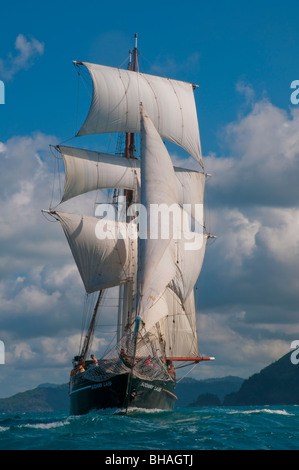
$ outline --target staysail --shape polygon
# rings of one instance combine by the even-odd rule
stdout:
[[[175,247],[174,240],[170,237],[162,239],[163,225],[168,222],[164,219],[160,219],[155,227],[157,231],[153,234],[152,215],[153,207],[163,203],[168,207],[178,202],[176,178],[168,152],[152,122],[141,105],[141,123],[142,127],[141,142],[141,203],[146,210],[146,219],[142,223],[146,223],[147,235],[145,239],[139,239],[139,269],[137,277],[137,287],[139,294],[139,303],[137,312],[146,323],[145,318],[150,308],[158,299],[162,294],[168,284],[173,278],[175,274]]]
[[[140,125],[139,104],[142,103],[154,125],[161,137],[182,147],[203,167],[198,122],[193,89],[193,85],[189,83],[132,71],[83,62],[74,62],[86,67],[91,75],[93,86],[93,96],[87,117],[77,135],[80,136],[101,133],[113,133],[117,132],[140,133],[141,129]]]

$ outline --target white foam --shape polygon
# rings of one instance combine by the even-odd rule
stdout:
[[[48,430],[49,429],[61,427],[62,427],[69,423],[66,421],[60,421],[58,422],[46,423],[28,424],[21,425],[18,427],[23,428],[42,429]]]
[[[250,414],[265,413],[283,415],[289,416],[293,416],[295,415],[284,410],[274,410],[266,408],[262,408],[264,409],[243,410],[238,410],[230,411],[227,413],[234,414],[238,413],[245,414]]]
[[[135,407],[131,407],[127,409],[129,410],[121,409],[119,409],[114,412],[113,414],[120,414],[120,415],[124,414],[143,413],[158,413],[165,412],[165,410],[159,409],[151,409]]]

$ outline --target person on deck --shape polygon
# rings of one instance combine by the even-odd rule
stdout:
[[[173,365],[172,361],[168,360],[167,363],[167,370],[170,377],[175,381],[176,381],[176,374],[175,369]]]
[[[98,366],[98,362],[94,355],[92,354],[91,353],[91,358],[93,362],[92,363],[91,365],[94,366]]]

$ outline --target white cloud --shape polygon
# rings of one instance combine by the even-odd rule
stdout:
[[[251,86],[252,85],[247,84],[243,81],[239,81],[236,85],[236,89],[240,94],[244,95],[245,99],[245,104],[247,105],[252,105],[255,99],[255,92]]]
[[[14,355],[14,357],[19,361],[23,359],[26,361],[30,360],[35,357],[36,357],[36,354],[31,350],[29,345],[26,343],[21,342],[17,344],[13,347]]]
[[[299,120],[299,109],[294,109],[289,113],[276,107],[264,99],[254,105],[251,112],[241,119],[228,125],[224,132],[227,145],[227,155],[222,158],[212,155],[205,157],[205,165],[208,172],[214,174],[209,183],[213,191],[213,196],[218,201],[231,206],[252,205],[272,206],[276,207],[297,205],[299,198],[299,186],[297,182],[297,177],[299,170],[299,136],[298,132]]]
[[[299,165],[299,111],[293,108],[290,112],[277,108],[266,99],[252,104],[251,110],[226,127],[222,133],[227,147],[225,156],[208,155],[205,159],[205,169],[213,175],[208,181],[206,216],[208,223],[207,229],[217,236],[217,240],[208,249],[199,283],[198,306],[200,324],[199,329],[200,346],[208,354],[218,356],[218,360],[208,368],[208,374],[224,372],[244,376],[244,372],[255,373],[290,350],[290,342],[299,335],[298,318],[299,292],[298,270],[299,254],[299,187],[298,183]],[[250,90],[243,89],[250,99],[255,97]]]
[[[1,141],[0,143],[0,153],[1,153],[6,151],[6,147]]]
[[[16,39],[15,44],[15,48],[17,52],[14,56],[11,52],[6,59],[0,59],[0,75],[3,79],[8,80],[12,78],[16,73],[23,69],[26,69],[32,66],[35,60],[44,53],[44,44],[34,38],[28,39],[22,34],[19,34]]]
[[[43,382],[49,382],[48,372],[51,367],[51,382],[62,383],[67,381],[73,355],[78,353],[84,305],[84,287],[73,259],[60,223],[46,220],[40,210],[49,207],[52,197],[54,159],[48,145],[58,140],[53,136],[48,136],[41,133],[35,133],[29,136],[16,136],[2,143],[0,155],[0,200],[1,206],[0,221],[0,338],[6,345],[6,363],[10,370],[27,371],[13,374],[3,367],[0,372],[11,391],[18,391],[17,378],[20,387],[28,388]],[[80,212],[92,215],[96,195],[92,194],[64,204],[60,209]],[[95,348],[103,348],[106,344],[106,337],[95,336]],[[60,194],[55,192],[53,204],[59,203]],[[111,314],[111,309],[102,315],[105,322],[105,315]],[[63,184],[64,175],[60,173],[60,179]]]
[[[199,62],[200,56],[197,51],[187,55],[184,61],[178,62],[175,56],[161,53],[155,60],[155,61],[151,66],[151,73],[161,75],[174,76],[178,74],[183,72],[187,73],[193,70],[194,75],[194,69],[199,68]]]
[[[270,363],[289,351],[289,344],[281,339],[273,337],[269,338],[261,333],[260,327],[256,328],[256,337],[253,331],[250,331],[250,335],[246,335],[243,330],[239,331],[236,327],[244,322],[245,318],[244,312],[240,311],[232,312],[224,314],[210,311],[209,314],[202,313],[198,315],[199,344],[200,350],[204,355],[210,356],[214,356],[216,360],[210,363],[204,363],[197,372],[199,380],[207,376],[218,376],[233,375],[245,378],[257,372]],[[205,332],[200,335],[200,331]]]

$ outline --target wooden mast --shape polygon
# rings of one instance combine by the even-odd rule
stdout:
[[[117,337],[118,342],[122,336],[123,332],[130,329],[132,318],[132,302],[129,300],[132,295],[133,288],[132,281],[127,282],[129,283],[120,286],[119,293],[118,327],[118,333]],[[128,159],[135,159],[135,142],[134,133],[126,133],[125,142],[124,157]],[[129,52],[128,70],[138,72],[138,61],[137,38],[137,34],[135,34],[135,43],[133,53],[131,49]],[[126,208],[133,202],[134,190],[124,189],[123,192],[125,206]]]
[[[96,320],[101,300],[103,296],[104,291],[100,289],[98,296],[96,304],[94,308],[94,310],[93,314],[87,334],[85,338],[80,357],[85,360],[89,349],[92,342],[95,328],[96,324]]]
[[[126,133],[125,156],[127,158],[134,158],[135,144],[135,138],[134,133]],[[128,70],[132,70],[136,72],[138,71],[138,58],[137,39],[137,35],[135,32],[135,46],[133,52],[133,65],[132,62],[132,53],[131,49],[129,52],[130,54],[129,59]],[[125,189],[124,194],[126,197],[127,202],[129,205],[132,201],[133,195],[133,191],[131,190],[126,190]]]

